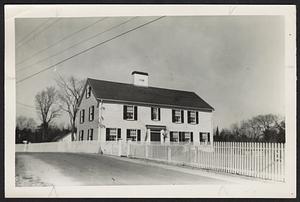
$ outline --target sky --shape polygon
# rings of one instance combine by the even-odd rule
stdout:
[[[284,73],[284,19],[279,16],[209,16],[165,17],[113,39],[57,65],[55,64],[77,53],[157,18],[157,17],[148,17],[66,18],[20,18],[15,20],[16,46],[16,84],[17,116],[22,115],[34,118],[40,124],[37,114],[34,108],[34,98],[37,93],[49,86],[55,86],[55,79],[60,75],[67,77],[72,76],[81,79],[92,78],[127,83],[132,83],[131,71],[143,71],[149,73],[149,85],[156,87],[193,91],[215,108],[213,122],[215,127],[223,128],[228,127],[232,124],[259,114],[265,114],[270,113],[284,115],[285,108],[284,104]],[[55,123],[68,123],[67,115],[62,115]],[[26,77],[53,65],[53,67],[28,79]]]

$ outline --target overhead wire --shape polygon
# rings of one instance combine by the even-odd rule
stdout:
[[[49,28],[54,24],[61,20],[60,18],[55,20],[54,21],[45,27],[45,28],[38,32],[34,35],[24,42],[23,43],[19,43],[19,45],[16,45],[17,48],[21,46],[26,43],[39,34],[45,31]]]
[[[65,52],[83,43],[101,35],[116,28],[129,22],[133,20],[138,17],[134,17],[130,19],[114,26],[108,29],[98,33],[90,37],[80,41],[67,48],[60,51],[54,54],[44,58],[40,60],[33,64],[30,64],[21,68],[18,69],[17,72],[20,71],[22,71],[30,67],[34,67],[32,66],[35,65],[45,61],[56,56],[60,55],[60,54]]]
[[[67,40],[67,39],[72,37],[77,34],[85,30],[106,19],[107,18],[102,18],[98,20],[97,20],[94,22],[74,32],[69,35],[66,36],[54,43],[48,46],[47,47],[37,51],[37,52],[24,59],[17,63],[15,64],[18,65],[19,65],[29,60],[35,56],[40,54],[46,50],[47,50],[59,44],[63,41]]]
[[[147,25],[159,20],[165,17],[166,16],[162,16],[155,19],[133,28],[124,32],[104,41],[97,44],[84,50],[77,53],[58,62],[43,69],[37,72],[22,79],[16,82],[18,84],[35,76],[47,70],[52,68],[69,60],[80,55],[93,49],[108,42],[120,37],[126,34],[136,30]]]

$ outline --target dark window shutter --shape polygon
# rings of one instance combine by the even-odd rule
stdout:
[[[82,111],[83,115],[82,114],[83,119],[82,117],[82,124],[84,122],[85,114],[85,110],[83,109]]]
[[[184,110],[182,110],[181,113],[181,123],[184,123]]]
[[[210,133],[207,133],[208,142],[210,142]]]
[[[89,107],[89,114],[88,112],[89,121],[91,121],[91,114],[90,116],[91,111],[91,107]]]
[[[158,108],[158,120],[160,120],[160,108]]]
[[[175,120],[175,111],[176,110],[172,109],[172,121],[174,124]]]
[[[123,105],[123,119],[126,120],[127,118],[126,114],[127,112],[127,106],[125,105]]]
[[[182,142],[183,140],[183,133],[181,132],[179,132],[179,142]]]
[[[137,106],[134,106],[134,120],[137,120]]]
[[[141,139],[141,130],[137,130],[137,141],[140,141]]]
[[[127,139],[130,138],[130,130],[128,128],[126,131],[126,135]]]
[[[196,113],[196,124],[200,123],[199,122],[199,119],[198,110]]]
[[[106,141],[109,141],[110,137],[109,139],[110,135],[110,129],[108,128],[106,128]]]
[[[202,133],[201,132],[199,133],[200,137],[200,142],[204,141],[203,140]]]
[[[192,131],[190,135],[191,141],[192,143],[193,141],[193,133]]]
[[[153,107],[151,107],[151,120],[153,120],[154,119],[153,114],[153,110],[154,112]]]
[[[91,121],[95,120],[94,119],[94,106],[92,106],[91,111],[92,109],[91,114]]]
[[[120,139],[121,139],[121,128],[118,128],[117,134],[117,138]]]
[[[90,140],[93,140],[93,129],[90,129]]]
[[[173,139],[173,132],[170,132],[170,141],[174,140]]]
[[[187,119],[188,123],[192,122],[190,120],[190,113],[192,112],[188,111],[187,110],[187,114],[188,118]]]

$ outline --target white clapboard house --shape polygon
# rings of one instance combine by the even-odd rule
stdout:
[[[121,83],[88,78],[78,106],[79,110],[77,121],[77,132],[76,141],[96,140],[101,142],[116,141],[127,141],[169,143],[204,144],[211,144],[213,140],[212,116],[213,108],[196,94],[193,92],[152,87],[148,86],[148,73],[132,71],[133,83],[131,84]]]

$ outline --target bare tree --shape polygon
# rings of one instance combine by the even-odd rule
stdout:
[[[35,97],[35,102],[37,111],[42,122],[42,142],[47,136],[48,128],[51,121],[60,115],[59,113],[60,109],[56,107],[57,101],[58,101],[57,92],[55,88],[53,87],[47,87],[46,89],[39,92]]]
[[[29,118],[24,116],[18,116],[16,120],[16,127],[21,130],[25,128],[28,129],[32,130],[33,131],[36,127],[37,125],[34,119],[33,118]]]
[[[84,87],[84,81],[80,80],[77,79],[72,76],[67,79],[66,79],[59,75],[59,79],[56,80],[57,85],[60,87],[59,97],[63,104],[60,106],[62,110],[68,113],[71,128],[72,140],[73,141],[75,140],[76,124],[76,120],[78,109],[78,104],[82,91]]]

